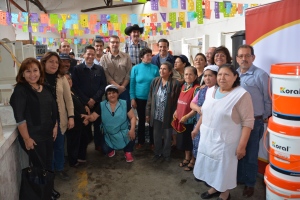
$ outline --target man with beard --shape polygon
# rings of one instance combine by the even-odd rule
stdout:
[[[115,85],[118,89],[119,94],[119,98],[127,101],[129,107],[130,105],[129,86],[130,74],[132,66],[132,64],[130,58],[128,54],[120,51],[119,48],[120,44],[120,40],[118,36],[114,35],[112,35],[109,40],[110,52],[106,54],[103,55],[100,61],[100,64],[103,68],[105,72],[107,83],[110,84]]]
[[[238,164],[237,181],[245,185],[243,192],[243,197],[251,197],[254,193],[254,187],[256,182],[256,178],[258,169],[258,159],[259,143],[264,131],[264,123],[267,123],[268,119],[271,115],[272,110],[271,101],[268,91],[268,85],[269,77],[267,73],[263,70],[253,65],[253,62],[255,58],[254,51],[253,47],[247,44],[239,46],[236,58],[238,63],[240,67],[237,70],[239,74],[240,78],[240,85],[246,90],[250,93],[252,99],[254,111],[254,116],[255,120],[253,129],[252,130],[247,144],[245,157],[239,160]]]
[[[124,32],[125,32],[126,35],[130,36],[130,40],[125,43],[125,47],[124,52],[129,54],[131,59],[132,65],[133,66],[140,63],[141,61],[139,57],[139,53],[141,49],[148,47],[147,42],[144,41],[140,39],[140,35],[143,33],[144,29],[144,27],[140,27],[136,24],[132,25],[134,26],[130,26],[126,28]]]

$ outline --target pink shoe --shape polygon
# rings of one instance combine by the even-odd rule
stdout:
[[[134,160],[132,156],[131,152],[125,152],[126,163],[127,162],[133,162]]]
[[[115,156],[115,150],[112,151],[107,154],[109,158],[110,156],[110,158],[114,156]]]

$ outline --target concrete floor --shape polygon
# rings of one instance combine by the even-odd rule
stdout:
[[[172,151],[172,160],[168,163],[152,163],[153,152],[145,145],[144,149],[133,151],[134,159],[134,163],[126,163],[123,151],[117,151],[115,157],[109,158],[94,150],[94,144],[90,143],[88,150],[88,158],[87,163],[76,168],[71,168],[66,164],[65,168],[71,179],[70,181],[64,181],[56,178],[55,187],[61,194],[61,200],[68,200],[83,199],[94,200],[98,199],[105,200],[191,200],[199,200],[202,198],[198,195],[209,189],[202,183],[196,182],[192,172],[187,172],[178,166],[184,155],[182,152],[176,150]],[[252,200],[264,200],[266,196],[262,176],[257,178],[257,182],[254,196],[246,199]],[[243,185],[238,185],[235,189],[231,190],[231,199],[236,200],[245,199],[242,197]]]

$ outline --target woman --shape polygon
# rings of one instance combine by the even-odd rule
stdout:
[[[138,143],[135,149],[140,149],[145,142],[145,113],[146,105],[150,87],[151,82],[155,77],[159,76],[159,71],[156,65],[151,64],[152,54],[152,50],[148,48],[145,48],[140,50],[139,56],[142,61],[140,64],[134,66],[131,71],[130,82],[130,94],[131,104],[132,108],[137,109],[138,116],[139,120],[138,125]],[[149,127],[150,143],[152,149],[153,147],[153,133]]]
[[[81,99],[77,96],[75,92],[72,88],[73,83],[72,82],[71,75],[68,73],[66,73],[65,76],[68,81],[69,85],[71,89],[71,93],[74,107],[74,112],[75,116],[74,118],[75,124],[73,128],[66,131],[67,143],[67,148],[69,164],[72,167],[77,167],[80,163],[84,163],[86,160],[86,153],[88,141],[86,126],[84,126],[83,121],[81,117],[82,114],[90,114],[90,112],[89,107],[85,105]]]
[[[200,53],[197,53],[194,59],[194,66],[197,70],[197,74],[198,78],[197,77],[198,84],[199,82],[201,86],[202,85],[201,81],[203,76],[203,71],[207,64],[207,60],[204,54]]]
[[[154,142],[154,156],[153,161],[155,162],[161,158],[168,162],[170,161],[171,146],[172,128],[171,124],[172,118],[172,114],[176,110],[177,101],[180,91],[180,85],[177,80],[172,78],[172,63],[166,62],[161,65],[159,70],[160,76],[156,78],[152,81],[148,98],[146,109],[146,121],[150,123],[153,128]],[[164,138],[164,142],[162,144],[162,138]]]
[[[223,46],[218,46],[220,47],[217,47],[213,54],[212,59],[213,57],[213,62],[212,60],[213,65],[217,65],[219,67],[225,64],[231,64],[231,60],[232,60],[228,49],[227,48]]]
[[[191,65],[188,60],[188,58],[184,55],[180,55],[178,56],[174,56],[175,60],[173,74],[173,78],[177,79],[182,85],[184,82],[184,68],[188,66],[192,66]]]
[[[53,143],[57,136],[57,109],[55,100],[49,90],[44,85],[44,76],[39,61],[34,58],[26,58],[22,63],[16,78],[17,83],[14,89],[14,91],[11,97],[10,102],[14,112],[14,116],[18,126],[19,136],[19,141],[22,147],[30,157],[33,166],[41,168],[44,166],[46,169],[51,171],[53,148]],[[53,194],[48,194],[48,199],[55,199],[60,196],[57,191],[53,190]],[[38,155],[43,163],[41,165]]]
[[[191,135],[194,126],[195,120],[195,113],[190,107],[190,103],[198,91],[200,87],[197,80],[197,72],[196,68],[190,66],[185,68],[184,73],[184,78],[185,82],[182,87],[178,100],[176,109],[173,115],[174,121],[180,128],[172,123],[173,127],[177,132],[177,149],[185,151],[185,157],[183,161],[178,165],[181,167],[187,166],[189,163],[192,169],[194,163],[190,161],[192,156],[191,153],[193,146]]]
[[[102,149],[104,153],[108,155],[108,157],[113,157],[115,154],[115,150],[123,149],[125,154],[126,162],[134,162],[132,155],[135,137],[135,129],[136,119],[132,108],[128,107],[125,100],[119,99],[118,88],[114,85],[108,85],[105,89],[105,95],[107,99],[101,102],[100,104],[91,115],[82,115],[85,121],[84,122],[87,126],[88,122],[94,122],[100,115],[102,123],[101,126],[103,131],[104,139],[102,139]],[[130,121],[130,128],[128,122],[128,117]]]
[[[45,85],[51,89],[52,93],[56,100],[58,107],[58,114],[59,112],[58,118],[59,123],[58,130],[57,139],[54,143],[53,168],[53,170],[56,170],[56,175],[58,175],[61,179],[65,180],[69,180],[69,176],[67,174],[64,170],[64,134],[66,130],[74,127],[74,109],[70,89],[68,82],[63,73],[61,75],[59,68],[63,67],[60,58],[57,53],[53,52],[47,52],[41,59],[41,63],[43,70],[45,73]]]
[[[219,200],[223,200],[230,199],[229,190],[236,187],[237,171],[237,166],[238,160],[244,157],[246,153],[246,147],[250,133],[254,123],[254,113],[250,94],[240,86],[240,80],[237,72],[232,65],[224,65],[219,68],[217,79],[218,86],[207,90],[205,102],[202,107],[202,115],[196,129],[198,132],[200,123],[202,124],[200,129],[201,135],[194,172],[196,178],[204,181],[212,187],[209,190],[201,194],[201,199],[207,199],[219,195]]]
[[[219,68],[215,65],[210,65],[206,67],[205,67],[203,71],[203,77],[205,84],[204,88],[203,85],[201,88],[193,99],[190,104],[191,109],[197,112],[197,120],[198,122],[201,114],[201,108],[204,102],[207,89],[212,87],[216,85],[217,81],[217,73]],[[200,134],[199,131],[192,130],[193,145],[192,158],[190,162],[185,169],[185,171],[190,171],[193,169],[197,155],[198,146],[200,138]]]

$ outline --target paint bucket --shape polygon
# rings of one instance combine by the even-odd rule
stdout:
[[[281,63],[277,64],[272,64],[270,72],[270,76],[272,79],[272,108],[273,112],[274,120],[277,123],[293,126],[297,126],[300,127],[300,67],[300,63]]]
[[[274,117],[270,117],[268,122],[269,142],[270,147],[269,150],[269,158],[270,162],[274,167],[273,169],[278,171],[284,174],[294,176],[300,176],[300,137],[300,127],[287,126],[279,124],[274,121]]]
[[[274,170],[269,166],[271,165],[267,165],[265,172],[264,179],[266,186],[266,200],[281,200],[294,199],[292,200],[300,199],[300,179],[299,177],[295,177],[282,174]]]

